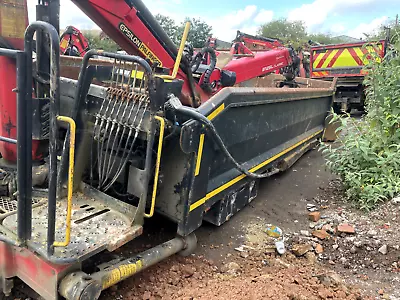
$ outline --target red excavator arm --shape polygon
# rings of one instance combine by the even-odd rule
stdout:
[[[68,26],[64,32],[61,36],[60,41],[60,54],[64,55],[79,56],[84,56],[89,49],[89,45],[88,41],[85,37],[80,30],[72,26]]]
[[[123,49],[129,54],[142,56],[148,60],[153,66],[166,69],[171,73],[178,54],[177,46],[172,42],[141,0],[72,0],[80,9],[94,21],[97,25]],[[232,57],[231,61],[220,69],[213,69],[211,76],[206,68],[197,68],[194,72],[200,72],[199,81],[194,81],[192,74],[192,64],[184,57],[177,74],[177,79],[181,79],[184,83],[181,100],[185,104],[191,105],[205,102],[214,94],[224,87],[240,83],[256,77],[268,74],[291,65],[293,61],[293,55],[291,51],[275,42],[270,42],[275,48],[270,51],[251,53],[246,57],[240,56]],[[227,76],[229,80],[222,80]]]
[[[124,50],[131,55],[137,55],[147,59],[153,66],[168,69],[172,72],[178,53],[177,46],[172,42],[146,7],[141,0],[71,0],[87,15],[111,38]],[[184,61],[178,71],[177,78],[183,80],[184,84],[182,94],[182,102],[190,105],[193,101],[192,99],[195,93],[199,101],[205,102],[209,97],[198,85],[190,85],[191,75],[188,62]]]
[[[234,41],[234,42],[238,42],[243,44],[243,45],[249,49],[254,50],[252,51],[268,50],[285,47],[279,40],[270,38],[266,38],[261,36],[255,36],[244,33],[243,32],[237,31],[237,35]]]

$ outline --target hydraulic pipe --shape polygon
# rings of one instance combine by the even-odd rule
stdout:
[[[68,300],[82,300],[89,299],[93,300],[98,299],[102,290],[104,290],[120,282],[173,255],[186,249],[194,249],[195,245],[191,244],[196,242],[193,234],[187,237],[177,237],[162,244],[141,253],[135,256],[113,264],[102,266],[102,270],[89,275],[82,272],[74,272],[67,275],[61,282],[59,288],[59,292],[61,296]]]
[[[17,140],[15,139],[5,137],[1,136],[0,137],[0,141],[1,141],[13,144],[17,144]]]
[[[26,83],[28,71],[28,66],[25,53],[20,51],[17,55],[17,89],[18,93],[17,98],[17,171],[18,175],[17,179],[18,189],[18,199],[17,222],[18,239],[23,243],[31,237],[31,212],[28,211],[31,210],[31,186],[32,177],[29,176],[28,169],[32,167],[31,154],[32,133],[31,126],[27,126],[27,115],[27,111],[31,112],[28,107],[32,101],[32,87],[28,88]]]

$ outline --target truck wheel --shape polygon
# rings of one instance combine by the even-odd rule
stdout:
[[[197,238],[195,234],[193,233],[188,236],[183,238],[185,240],[186,246],[183,250],[178,253],[181,256],[186,257],[192,254],[195,250],[197,246]]]
[[[333,105],[333,109],[336,114],[340,114],[342,113],[340,104],[341,103],[337,104],[334,103]]]

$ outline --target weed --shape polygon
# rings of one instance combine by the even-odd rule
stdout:
[[[400,58],[396,53],[400,48],[392,49],[382,61],[374,54],[368,57],[369,62],[365,68],[367,72],[364,83],[366,87],[366,106],[367,114],[363,120],[355,120],[347,115],[341,116],[334,114],[331,122],[341,122],[338,131],[343,131],[339,138],[339,146],[322,143],[321,150],[325,157],[327,166],[336,174],[340,176],[345,187],[347,196],[351,201],[355,201],[359,207],[368,210],[372,209],[379,203],[392,198],[400,192]]]

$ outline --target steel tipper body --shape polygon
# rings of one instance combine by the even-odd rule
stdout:
[[[342,44],[313,46],[311,49],[311,57],[310,61],[311,71],[311,78],[316,79],[332,80],[334,78],[338,78],[337,90],[334,107],[338,111],[349,111],[353,108],[363,110],[364,108],[364,99],[365,99],[363,82],[365,74],[364,66],[367,64],[369,59],[373,58],[378,60],[384,57],[386,50],[387,42],[383,40],[375,43],[365,42]]]

